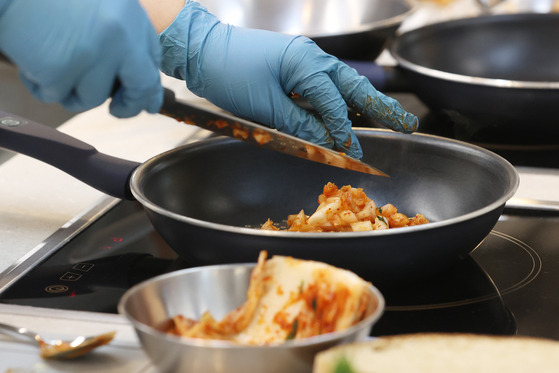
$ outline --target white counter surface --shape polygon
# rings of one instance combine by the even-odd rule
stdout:
[[[58,170],[26,156],[17,155],[0,166],[0,272],[7,270],[65,224],[97,203],[104,195]],[[47,362],[39,359],[36,346],[25,342],[16,342],[0,333],[0,372],[151,372],[153,368],[140,348],[136,337],[130,325],[121,316],[83,312],[51,310],[29,307],[0,304],[0,321],[30,328],[49,336],[71,337],[80,334],[86,335],[117,330],[116,338],[110,345],[102,347],[84,359],[71,362]],[[143,114],[135,118],[122,120],[111,117],[108,113],[107,106],[103,106],[79,115],[64,123],[59,129],[93,145],[100,151],[116,156],[137,161],[143,161],[182,142],[197,131],[197,127],[190,127],[160,115]],[[542,173],[538,170],[522,169],[521,182],[516,198],[529,199],[559,203],[559,172]],[[183,82],[164,78],[165,84],[175,90],[179,98],[196,101],[202,104],[210,105],[185,91]],[[449,5],[458,15],[463,10],[458,6]]]
[[[0,273],[6,268],[73,218],[90,208],[106,195],[57,169],[27,156],[17,155],[0,166],[0,236]],[[76,116],[61,125],[58,129],[96,147],[100,152],[130,160],[142,162],[182,143],[188,138],[203,130],[161,115],[143,113],[133,118],[119,120],[108,113],[108,104],[99,107]],[[164,78],[166,86],[176,91],[179,98],[211,107],[212,105],[187,92],[183,82]]]
[[[16,155],[0,166],[0,253],[0,272],[6,272],[24,256],[35,249],[42,242],[71,220],[87,211],[107,196],[53,167],[26,156]],[[117,330],[115,340],[85,358],[70,362],[47,362],[39,357],[37,347],[27,341],[14,342],[13,338],[0,334],[0,372],[136,372],[149,372],[152,368],[140,347],[132,327],[120,316],[84,312],[51,310],[29,307],[0,304],[0,322],[26,327],[51,337],[74,337],[78,335],[88,335]],[[160,115],[142,114],[132,119],[118,119],[110,116],[107,104],[78,115],[61,125],[58,129],[94,146],[100,151],[118,157],[141,162],[184,142],[193,136],[199,136],[202,130]],[[186,91],[183,82],[163,77],[165,86],[174,90],[179,98],[210,107],[214,106]]]

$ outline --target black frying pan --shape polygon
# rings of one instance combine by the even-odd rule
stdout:
[[[378,282],[382,279],[430,274],[448,268],[469,254],[491,230],[497,221],[506,201],[514,194],[519,181],[517,172],[509,162],[491,152],[466,143],[425,135],[407,135],[385,130],[358,130],[357,135],[363,147],[366,161],[373,162],[389,172],[390,178],[375,176],[328,166],[275,152],[229,138],[206,140],[168,151],[142,164],[127,161],[98,153],[93,147],[53,129],[0,111],[0,146],[40,159],[67,172],[94,187],[119,198],[135,198],[143,205],[155,228],[176,252],[192,265],[255,261],[260,250],[268,250],[271,255],[280,254],[323,261],[367,275],[368,279]],[[381,231],[346,233],[308,233],[263,231],[249,227],[258,227],[269,218],[279,222],[302,209],[310,213],[317,207],[317,197],[329,180],[340,186],[348,184],[362,188],[379,206],[393,202],[404,214],[424,213],[432,222],[425,225]]]
[[[348,63],[367,76],[378,89],[387,92],[411,90],[431,108],[471,121],[483,129],[528,137],[533,130],[539,136],[559,136],[559,14],[513,14],[476,17],[449,21],[430,25],[406,32],[397,37],[390,46],[390,51],[398,63],[395,69],[390,67],[381,69],[370,64]]]

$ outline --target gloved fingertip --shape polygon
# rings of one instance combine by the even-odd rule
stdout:
[[[118,101],[113,98],[109,106],[109,112],[114,116],[118,118],[129,118],[137,115],[141,112],[141,108],[134,106],[128,106]]]
[[[129,118],[138,115],[144,110],[149,113],[153,114],[158,113],[163,103],[163,88],[159,85],[156,89],[152,89],[149,94],[145,92],[141,95],[142,97],[138,99],[132,99],[121,87],[113,96],[109,108],[110,113],[114,116],[120,118]],[[154,90],[157,93],[153,93]]]
[[[165,90],[160,81],[158,81],[157,88],[154,101],[154,109],[158,112],[161,108],[162,107],[165,95]]]
[[[393,130],[404,133],[411,133],[417,131],[419,124],[419,120],[414,114],[410,113],[405,110],[397,102],[392,110],[384,113],[383,117],[377,119],[385,126]]]
[[[163,91],[161,91],[161,94],[155,95],[150,101],[147,106],[146,110],[148,113],[155,114],[159,112],[162,106],[163,102]]]
[[[360,159],[363,157],[363,153],[362,148],[359,142],[359,141],[353,132],[349,134],[349,140],[340,145],[339,147],[345,154],[346,155],[356,159]]]
[[[82,102],[79,101],[75,96],[71,96],[71,97],[64,100],[59,103],[67,110],[73,112],[82,112],[90,109],[96,106],[92,105],[86,105]]]
[[[406,112],[403,117],[402,124],[402,132],[407,133],[411,133],[417,131],[419,127],[419,119],[414,114],[407,112]]]

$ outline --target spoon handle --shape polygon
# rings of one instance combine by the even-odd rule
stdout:
[[[27,329],[27,328],[13,326],[8,324],[0,323],[0,331],[2,332],[6,332],[12,335],[22,335],[29,338],[34,340],[34,341],[38,342],[41,340],[40,336],[36,333]]]

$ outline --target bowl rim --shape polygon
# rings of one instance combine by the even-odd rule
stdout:
[[[257,263],[234,263],[230,264],[222,264],[192,267],[163,274],[141,282],[128,289],[121,298],[117,307],[119,314],[127,319],[137,331],[148,334],[172,343],[193,347],[199,347],[219,349],[252,349],[257,350],[262,349],[279,348],[284,349],[289,348],[313,346],[338,340],[342,340],[364,328],[372,328],[384,313],[386,305],[384,297],[378,288],[369,282],[369,290],[373,293],[377,300],[377,307],[371,314],[362,320],[346,329],[305,338],[286,341],[280,344],[260,345],[250,345],[236,344],[230,341],[210,340],[198,338],[192,338],[177,336],[161,331],[154,327],[139,321],[127,312],[126,305],[129,299],[136,293],[142,289],[156,282],[163,282],[173,278],[183,276],[190,273],[207,271],[239,269],[239,268],[252,270]]]

